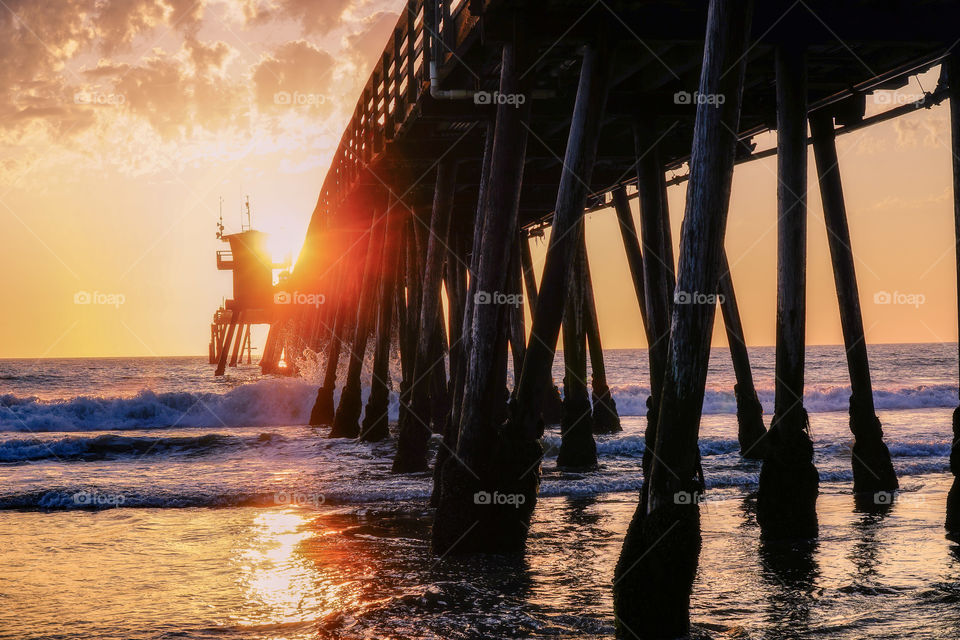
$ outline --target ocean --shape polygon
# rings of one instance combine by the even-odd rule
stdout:
[[[239,367],[218,380],[204,358],[0,360],[0,638],[34,639],[259,638],[613,638],[612,585],[614,565],[640,489],[648,358],[642,349],[606,352],[607,373],[625,430],[598,438],[599,470],[579,473],[557,471],[558,430],[547,429],[543,484],[523,557],[434,558],[429,552],[431,474],[391,475],[394,439],[373,445],[325,438],[327,429],[305,427],[316,391],[316,374],[305,362],[303,378],[262,377],[255,365]],[[821,484],[819,541],[799,551],[760,546],[754,510],[759,463],[738,456],[732,369],[726,349],[713,349],[699,440],[708,490],[702,508],[704,545],[690,610],[695,626],[717,638],[960,638],[960,548],[944,539],[943,517],[950,481],[951,415],[958,402],[957,344],[871,345],[876,405],[903,489],[891,510],[865,514],[854,508],[847,409],[849,385],[841,346],[808,347],[806,399]],[[774,349],[750,348],[755,378],[768,425],[773,401]]]

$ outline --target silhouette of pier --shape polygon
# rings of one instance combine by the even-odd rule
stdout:
[[[763,459],[756,514],[765,541],[816,538],[818,478],[803,399],[808,147],[812,146],[830,244],[851,382],[854,489],[860,502],[881,509],[898,486],[873,400],[856,277],[835,137],[950,99],[955,204],[960,238],[960,113],[959,4],[950,2],[680,0],[539,2],[410,0],[377,61],[332,159],[296,266],[285,286],[325,303],[284,306],[272,324],[262,363],[266,371],[308,349],[321,353],[325,374],[311,422],[331,426],[331,436],[376,441],[397,433],[396,473],[427,471],[430,436],[442,439],[434,465],[434,547],[437,553],[522,552],[537,496],[545,425],[560,422],[562,442],[558,465],[586,470],[597,465],[594,433],[617,430],[620,423],[603,374],[603,356],[583,235],[584,212],[612,208],[625,249],[649,347],[650,387],[641,497],[615,575],[614,596],[618,635],[648,638],[678,637],[689,629],[688,605],[700,547],[699,502],[704,486],[697,442],[712,328],[719,305],[735,366],[741,454]],[[778,162],[776,401],[768,431],[757,399],[723,242],[734,166],[774,155]],[[865,116],[873,92],[901,88],[913,76],[940,66],[940,82],[914,101]],[[665,188],[685,181],[687,193],[678,261],[674,258]],[[549,225],[552,231],[540,279],[535,279],[528,241]],[[562,325],[565,372],[561,408],[550,372]],[[960,485],[955,484],[948,503],[947,532],[960,532]],[[387,425],[389,391],[401,394],[400,424]],[[367,405],[360,400],[364,365],[373,373]],[[776,130],[776,147],[758,150],[754,139]],[[399,353],[400,380],[389,379],[390,358]],[[476,497],[523,496],[505,504]],[[629,211],[631,198],[639,198],[639,220]],[[531,309],[532,327],[524,327],[524,303]],[[960,454],[953,453],[951,469],[960,475]],[[960,437],[960,417],[954,416],[954,438]]]

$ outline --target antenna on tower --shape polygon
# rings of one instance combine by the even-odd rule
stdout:
[[[245,227],[241,216],[241,231],[249,231],[252,227],[249,194],[246,197],[245,206],[246,223]]]
[[[216,239],[222,239],[224,229],[222,211],[223,199],[221,195],[219,198],[219,220],[217,224],[217,228]]]

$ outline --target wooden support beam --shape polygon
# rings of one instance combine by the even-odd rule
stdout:
[[[359,421],[362,411],[361,386],[361,377],[371,325],[374,315],[387,218],[387,211],[375,211],[371,220],[355,318],[353,334],[349,337],[348,362],[346,376],[335,415],[331,431],[328,436],[332,438],[357,438],[360,433]]]
[[[408,418],[410,399],[410,390],[414,374],[414,366],[421,295],[421,266],[419,245],[421,239],[419,230],[423,222],[415,218],[419,215],[416,209],[412,211],[405,235],[405,247],[403,252],[404,268],[404,287],[398,291],[400,299],[398,304],[400,335],[399,339],[400,345],[402,377],[400,386],[398,431],[402,429]]]
[[[741,456],[750,459],[762,459],[766,451],[766,431],[762,415],[762,406],[757,396],[754,383],[740,315],[728,262],[724,251],[721,261],[721,269],[718,288],[720,306],[735,375],[737,381],[734,388],[737,406],[738,436]]]
[[[397,449],[393,464],[393,472],[398,473],[420,472],[428,469],[427,446],[431,433],[431,377],[438,367],[443,367],[443,350],[439,349],[438,320],[441,303],[441,289],[443,273],[443,262],[448,249],[447,243],[456,177],[456,162],[452,159],[444,159],[439,164],[437,170],[434,201],[426,241],[426,254],[421,274],[422,280],[421,301],[419,309],[417,344],[414,354],[413,382],[409,391],[410,398],[405,421],[400,426]]]
[[[449,346],[445,319],[442,304],[438,304],[436,316],[433,343],[430,352],[429,361],[434,363],[429,376],[429,392],[428,403],[431,433],[444,434],[449,421],[449,415],[451,403],[446,367]],[[441,281],[444,269],[441,265]]]
[[[279,352],[280,326],[276,319],[269,327],[268,332],[260,362],[261,374],[269,373],[276,370],[279,357]]]
[[[647,316],[647,306],[645,289],[643,260],[640,237],[636,229],[625,188],[621,186],[612,191],[612,200],[618,220],[622,240],[625,249],[631,277],[645,331],[647,335],[648,344],[650,343]]]
[[[365,410],[359,439],[369,442],[378,442],[389,436],[390,351],[397,285],[401,265],[400,254],[402,247],[402,229],[405,218],[403,206],[395,202],[387,214],[386,233],[383,244],[382,257],[383,267],[378,290],[379,300],[376,317],[376,336],[375,340],[370,394]]]
[[[244,326],[242,319],[242,312],[238,311],[236,313],[236,322],[238,329],[238,333],[235,340],[230,358],[229,365],[231,367],[236,367],[238,362],[238,356],[242,346]]]
[[[645,448],[642,462],[645,479],[650,477],[659,419],[660,398],[667,363],[675,287],[674,257],[665,182],[664,168],[660,156],[659,144],[650,128],[638,122],[634,129],[634,140],[637,163],[638,198],[640,206],[640,229],[644,254],[642,262],[643,279],[646,296],[646,311],[644,318],[647,338],[651,393],[647,401],[647,426],[645,432]],[[640,500],[647,499],[645,491]]]
[[[459,434],[459,429],[467,366],[473,343],[472,323],[479,269],[480,247],[485,219],[484,212],[486,193],[488,189],[493,152],[493,146],[495,135],[495,127],[493,121],[486,126],[480,186],[470,237],[469,274],[466,297],[464,302],[463,323],[462,357],[456,371],[451,376],[454,380],[452,419],[457,435]],[[438,464],[442,461],[438,457]],[[434,494],[439,495],[436,489]]]
[[[215,376],[220,376],[224,375],[232,342],[239,318],[239,312],[232,312],[230,322],[225,336],[220,348],[218,364],[215,372]]]
[[[853,253],[847,219],[832,115],[818,111],[809,118],[827,233],[832,261],[846,355],[851,382],[850,415],[850,427],[855,439],[852,456],[854,479],[854,492],[862,496],[861,504],[877,503],[874,493],[891,492],[899,487],[888,448],[884,442],[882,427],[875,410]],[[888,500],[881,500],[881,506],[889,504]]]
[[[591,469],[597,467],[597,452],[593,432],[592,410],[586,381],[587,375],[587,324],[589,312],[586,308],[587,284],[585,237],[582,226],[578,230],[570,231],[576,243],[572,263],[572,273],[569,278],[562,324],[564,369],[563,418],[561,424],[561,444],[557,460],[558,468]]]
[[[523,292],[523,268],[521,260],[522,244],[526,244],[526,239],[523,234],[518,234],[516,244],[511,254],[508,280],[509,312],[509,338],[513,360],[514,382],[516,381],[522,368],[526,347],[526,343]]]
[[[523,371],[515,395],[516,402],[511,428],[516,429],[519,437],[534,439],[539,437],[541,428],[538,417],[545,390],[543,381],[548,379],[562,321],[564,304],[572,274],[571,269],[582,238],[583,212],[593,168],[613,64],[612,53],[603,41],[585,47],[578,89],[557,198],[554,220]]]
[[[764,539],[814,538],[818,531],[816,508],[819,479],[813,460],[813,447],[809,432],[809,419],[803,405],[804,381],[806,292],[807,178],[807,98],[805,53],[799,45],[783,45],[776,52],[778,160],[778,274],[775,406],[768,440],[768,450],[760,473],[757,510],[757,517]]]
[[[608,386],[595,297],[588,257],[584,249],[583,263],[584,267],[585,293],[584,309],[587,340],[591,365],[591,384],[593,432],[597,434],[614,433],[622,430],[616,404]]]
[[[533,264],[529,238],[521,233],[520,244],[520,254],[526,300],[532,315],[536,307],[538,298],[538,288],[536,282],[536,277]]]
[[[517,231],[517,216],[525,156],[531,99],[520,105],[498,104],[490,167],[483,193],[481,238],[474,242],[476,271],[471,291],[474,300],[470,325],[471,339],[465,378],[456,455],[447,459],[441,472],[441,493],[433,527],[432,544],[436,554],[511,551],[522,548],[526,537],[525,517],[529,517],[532,504],[506,509],[503,505],[479,504],[475,497],[479,491],[529,494],[535,491],[535,476],[512,468],[522,465],[536,464],[541,455],[540,443],[520,441],[503,442],[497,419],[503,412],[506,371],[507,319],[503,305],[481,304],[481,295],[504,291],[511,244],[503,238],[514,238]],[[520,75],[529,61],[515,41],[503,45],[500,90],[501,95],[525,94]],[[523,486],[531,481],[534,487]]]
[[[960,296],[960,57],[954,52],[945,62],[950,94],[949,100],[953,181],[954,218],[955,224],[956,260],[958,296]],[[952,540],[960,540],[960,405],[953,414],[952,424],[953,442],[950,457],[950,468],[954,478],[947,500],[945,527]],[[958,326],[960,326],[960,304],[958,304]]]
[[[310,425],[317,426],[332,425],[335,415],[334,394],[340,357],[343,345],[343,335],[348,334],[349,317],[352,301],[352,292],[355,276],[345,268],[340,271],[344,276],[336,286],[335,307],[332,313],[333,321],[327,346],[324,379],[316,398],[310,417]],[[344,258],[347,263],[353,265],[359,256],[355,245]]]
[[[465,322],[468,302],[467,261],[471,258],[467,254],[468,247],[472,244],[474,215],[467,214],[463,216],[454,215],[450,232],[453,253],[446,262],[445,273],[445,285],[447,293],[449,314],[449,351],[450,373],[448,391],[450,402],[450,414],[445,421],[441,445],[438,449],[434,467],[431,506],[438,507],[442,490],[441,481],[441,472],[445,463],[451,452],[455,451],[459,428],[457,404],[462,396],[462,387],[457,386],[462,383],[466,355],[465,346],[468,342],[469,331]]]
[[[701,542],[698,497],[703,488],[697,441],[716,304],[675,304],[673,310],[667,362],[661,394],[654,458],[645,486],[646,496],[628,529],[614,578],[614,608],[618,637],[675,638],[689,633],[689,598],[698,563]],[[736,149],[752,4],[749,0],[710,0],[699,94],[725,97],[713,104],[699,103],[694,130],[677,291],[712,295],[717,288]]]

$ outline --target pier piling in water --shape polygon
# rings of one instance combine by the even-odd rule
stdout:
[[[593,432],[592,408],[587,383],[587,329],[586,324],[588,320],[586,256],[585,240],[582,229],[571,232],[575,246],[562,324],[563,332],[563,357],[565,370],[563,404],[563,418],[561,422],[561,444],[557,459],[558,467],[586,469],[594,468],[597,464],[597,452]]]
[[[359,420],[362,412],[361,387],[361,377],[371,325],[374,315],[379,268],[386,229],[387,212],[383,209],[383,205],[379,203],[379,207],[372,213],[366,249],[353,333],[349,340],[347,371],[329,438],[356,438],[360,432]]]
[[[618,635],[638,634],[644,638],[676,638],[689,632],[689,599],[698,563],[701,543],[699,501],[703,483],[697,439],[716,304],[674,304],[659,410],[654,457],[643,486],[646,496],[630,524],[614,575],[614,608]],[[717,290],[739,125],[752,3],[747,0],[710,0],[699,92],[701,96],[724,96],[724,100],[698,104],[694,128],[684,227],[681,239],[678,291],[711,294]]]
[[[766,445],[764,438],[767,433],[763,422],[762,407],[756,392],[740,315],[727,257],[725,250],[721,259],[721,270],[718,291],[722,298],[719,302],[735,375],[737,381],[734,389],[737,409],[738,437],[741,455],[746,458],[761,459],[765,456]]]
[[[945,65],[947,78],[950,88],[950,120],[955,234],[958,301],[958,330],[960,330],[960,57],[954,52],[945,59]],[[952,426],[953,445],[950,454],[950,468],[954,479],[947,499],[945,527],[949,536],[955,540],[960,540],[960,405],[953,413]]]
[[[622,430],[616,404],[608,385],[598,318],[593,281],[589,266],[589,260],[584,246],[583,264],[585,285],[584,310],[588,345],[591,367],[591,391],[593,426],[594,433],[601,434],[618,432]]]
[[[774,414],[767,440],[767,451],[760,473],[757,506],[757,519],[765,539],[814,538],[818,531],[816,501],[819,489],[819,477],[813,462],[813,446],[810,438],[808,416],[803,404],[804,382],[806,296],[807,160],[807,75],[805,54],[802,46],[791,43],[779,46],[776,52],[776,70],[778,166],[778,274],[775,401]]]
[[[540,446],[535,438],[523,439],[522,434],[501,432],[497,418],[502,415],[503,395],[506,383],[508,320],[504,305],[485,303],[496,292],[505,291],[506,275],[515,234],[526,153],[530,104],[519,105],[500,104],[497,108],[490,167],[481,190],[485,200],[477,211],[483,222],[481,238],[474,246],[477,252],[471,323],[471,340],[460,412],[460,432],[455,456],[448,457],[441,472],[441,491],[433,528],[432,543],[436,553],[511,552],[522,550],[527,532],[524,516],[532,511],[538,485],[537,473],[523,473],[525,466],[539,464]],[[526,95],[521,74],[528,60],[525,47],[514,40],[503,44],[499,92],[504,95]],[[527,498],[519,508],[490,504],[477,497],[498,492],[523,495]],[[524,360],[524,367],[529,366],[529,348]]]
[[[892,492],[899,487],[888,448],[883,440],[882,427],[875,408],[852,248],[847,219],[832,114],[821,111],[810,115],[810,127],[831,257],[838,300],[843,337],[851,384],[850,411],[850,428],[855,438],[852,456],[854,491],[871,499],[876,492]]]

